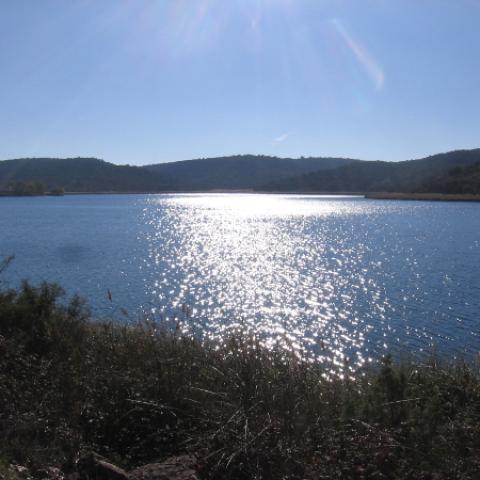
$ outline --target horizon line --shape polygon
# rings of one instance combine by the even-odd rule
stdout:
[[[98,160],[118,166],[123,166],[142,167],[161,164],[165,164],[186,162],[213,159],[229,158],[250,156],[253,157],[265,157],[269,158],[298,160],[305,159],[343,159],[366,162],[381,162],[396,163],[410,161],[421,160],[435,156],[457,152],[463,152],[479,150],[480,146],[473,148],[459,148],[430,154],[425,156],[400,160],[391,160],[373,159],[357,158],[346,156],[302,156],[294,157],[274,155],[246,153],[200,157],[178,160],[169,160],[152,163],[135,164],[125,163],[119,163],[99,157],[90,155],[80,156],[82,155],[70,156],[28,156],[0,159],[0,162],[20,160],[31,160],[41,159],[64,160],[89,159]]]

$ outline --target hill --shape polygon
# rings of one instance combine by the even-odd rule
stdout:
[[[425,185],[425,190],[446,194],[480,194],[480,162],[473,165],[463,167],[457,167],[449,171],[448,174],[435,178]]]
[[[116,165],[94,158],[74,158],[68,159],[46,158],[29,158],[0,161],[0,191],[6,191],[16,184],[28,182],[41,183],[47,190],[62,187],[68,192],[145,192],[226,190],[252,189],[268,182],[273,182],[311,171],[333,168],[354,162],[356,160],[328,158],[304,158],[296,159],[245,155],[241,156],[223,157],[182,161],[137,167]]]
[[[322,171],[356,163],[361,161],[344,158],[284,158],[255,155],[238,155],[226,157],[207,158],[151,165],[143,167],[153,173],[160,174],[167,178],[175,179],[176,183],[184,190],[210,190],[214,189],[235,190],[258,188],[268,183],[280,181],[291,177],[308,173],[314,171]]]
[[[356,162],[336,168],[292,177],[278,182],[274,182],[264,185],[261,189],[266,191],[355,192],[437,192],[441,182],[445,181],[451,170],[457,168],[462,169],[480,162],[480,149],[473,150],[462,150],[439,154],[422,159],[397,162],[371,161]],[[448,193],[474,193],[467,182],[468,172],[466,169],[461,182],[459,177],[455,185],[451,184],[452,190]]]
[[[153,192],[168,188],[169,184],[166,180],[140,167],[124,166],[119,166],[94,158],[73,158],[69,159],[47,158],[27,158],[19,159],[0,161],[0,190],[6,191],[12,184],[23,182],[41,182],[47,190],[62,186],[66,191],[73,192],[132,192],[139,191]]]
[[[33,192],[44,190],[52,191],[60,186],[68,192],[83,192],[87,193],[104,192],[162,192],[232,190],[274,191],[285,192],[392,192],[479,193],[480,149],[455,151],[431,156],[423,159],[398,162],[369,161],[341,158],[284,158],[250,155],[198,159],[136,167],[127,165],[119,166],[94,158],[75,158],[67,159],[45,158],[30,158],[0,161],[0,191],[14,190],[16,185],[24,184]]]

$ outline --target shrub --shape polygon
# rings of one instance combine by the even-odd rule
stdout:
[[[26,464],[34,470],[46,465],[62,466],[65,471],[72,467],[81,449],[90,448],[127,468],[186,452],[196,453],[202,478],[223,479],[331,478],[336,479],[385,478],[408,479],[474,479],[480,467],[480,380],[476,368],[462,364],[442,368],[437,363],[395,365],[389,357],[380,366],[358,372],[354,379],[328,378],[322,365],[303,361],[283,351],[262,349],[255,338],[235,334],[222,345],[202,343],[176,330],[170,332],[151,320],[128,325],[94,322],[81,300],[63,301],[60,287],[46,284],[34,287],[25,282],[18,291],[0,292],[0,455],[8,462]]]

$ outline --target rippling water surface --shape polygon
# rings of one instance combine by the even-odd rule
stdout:
[[[396,350],[431,351],[432,347],[458,354],[476,354],[480,348],[480,204],[366,200],[362,198],[288,195],[201,194],[193,195],[109,196],[76,196],[57,198],[0,198],[0,255],[16,254],[16,259],[1,280],[12,285],[25,276],[35,281],[44,278],[61,282],[69,292],[77,292],[89,299],[98,315],[123,316],[123,307],[134,316],[141,310],[168,323],[175,315],[183,319],[183,326],[205,336],[222,339],[232,328],[257,334],[265,345],[281,344],[300,353],[339,365],[358,366],[392,347]]]

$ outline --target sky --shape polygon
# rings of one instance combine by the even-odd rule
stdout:
[[[288,157],[311,156],[337,156],[376,160],[403,160],[455,149],[480,147],[480,0],[0,0],[0,159],[40,156],[66,157],[93,156],[118,164],[145,164],[196,158],[250,153]]]

